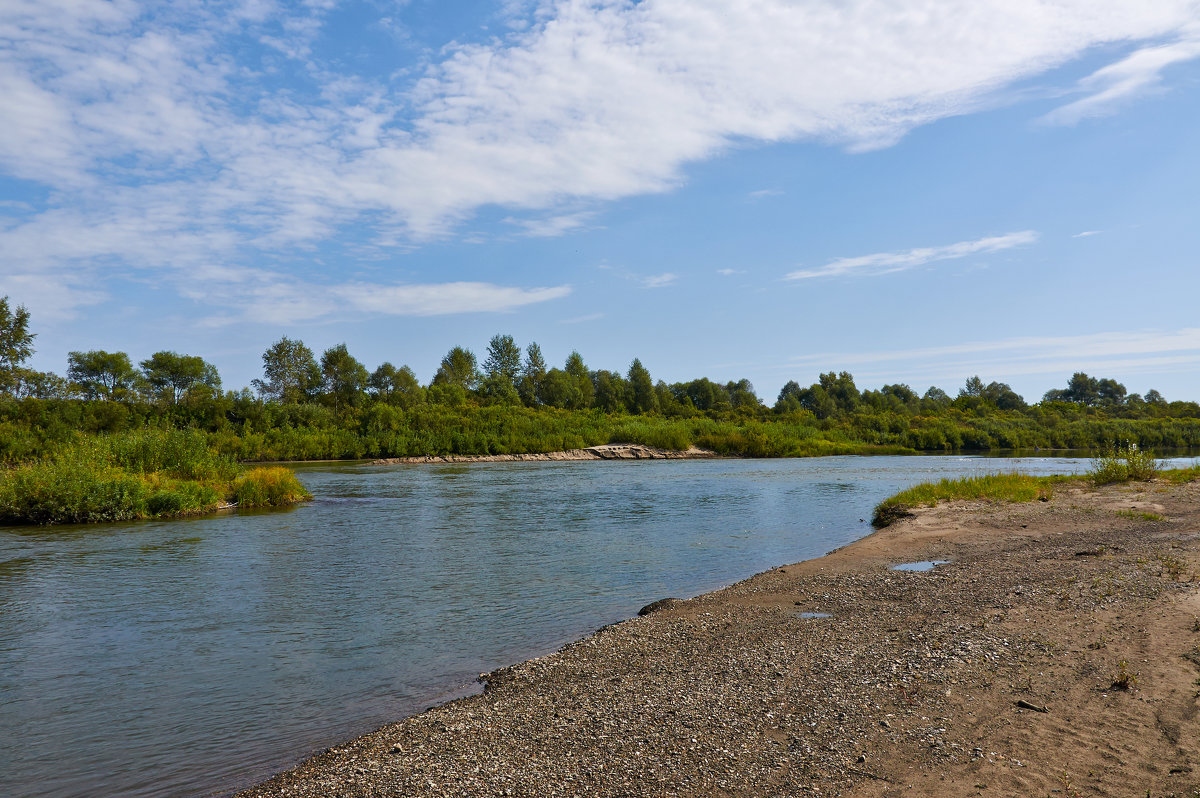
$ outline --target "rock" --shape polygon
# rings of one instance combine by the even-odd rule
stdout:
[[[668,597],[653,602],[641,608],[638,612],[638,616],[645,616],[658,611],[665,609],[681,602],[681,599]]]

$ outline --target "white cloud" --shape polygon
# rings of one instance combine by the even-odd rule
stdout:
[[[745,273],[745,270],[741,270],[730,268],[723,268],[717,270],[717,274],[725,276],[731,276]]]
[[[485,44],[454,46],[407,91],[400,72],[384,77],[347,72],[344,60],[317,61],[310,46],[337,4],[326,0],[302,5],[250,1],[207,4],[114,0],[9,0],[0,20],[0,171],[48,189],[41,212],[0,232],[0,248],[18,269],[61,268],[64,264],[177,269],[311,246],[362,222],[375,228],[377,248],[444,235],[483,206],[549,213],[543,221],[517,222],[534,235],[563,234],[584,222],[562,208],[667,189],[680,183],[683,167],[745,141],[815,140],[858,150],[889,145],[918,125],[968,111],[998,90],[1057,67],[1102,44],[1140,48],[1083,87],[1094,95],[1063,115],[1081,117],[1153,83],[1166,66],[1189,57],[1188,33],[1197,18],[1196,0],[917,0],[899,4],[870,0],[704,0],[508,2],[505,15],[528,14],[529,28]],[[309,90],[278,87],[284,72],[313,82]],[[246,40],[268,42],[271,49],[247,54]]]
[[[1089,237],[1101,234],[1104,231],[1092,230],[1087,231],[1083,231],[1079,233],[1073,235],[1072,237],[1076,238],[1080,238]]]
[[[651,289],[667,287],[675,284],[678,280],[678,275],[668,272],[663,274],[640,277],[636,278],[643,286],[644,288]]]
[[[566,319],[560,321],[561,324],[578,324],[601,320],[606,317],[603,312],[596,312]]]
[[[854,274],[875,275],[907,270],[932,262],[961,258],[973,255],[988,254],[1032,243],[1038,239],[1036,231],[1022,231],[999,236],[987,237],[976,240],[935,247],[927,247],[895,252],[877,253],[868,255],[837,259],[817,269],[792,271],[784,279],[794,280]]]
[[[1200,57],[1200,25],[1191,31],[1191,37],[1168,45],[1160,45],[1141,48],[1120,61],[1101,68],[1079,82],[1078,89],[1088,95],[1058,108],[1043,117],[1043,121],[1053,124],[1072,125],[1086,118],[1113,114],[1124,104],[1141,94],[1161,89],[1162,72],[1170,66]]]
[[[535,219],[523,219],[511,217],[504,219],[505,222],[523,228],[529,237],[557,237],[584,227],[595,214],[591,212],[578,212],[545,218]]]

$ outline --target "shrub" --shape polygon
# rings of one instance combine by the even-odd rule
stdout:
[[[1122,445],[1115,445],[1100,454],[1092,460],[1092,468],[1088,476],[1095,486],[1126,482],[1131,480],[1146,481],[1153,479],[1160,472],[1160,465],[1149,451],[1141,448],[1135,442]]]
[[[233,489],[232,498],[239,507],[255,507],[282,506],[292,504],[311,498],[311,494],[307,490],[299,481],[291,470],[281,467],[260,467],[249,470],[236,481]]]

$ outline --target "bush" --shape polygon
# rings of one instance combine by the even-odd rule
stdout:
[[[1131,480],[1148,481],[1154,478],[1160,471],[1160,465],[1149,451],[1139,447],[1136,443],[1113,446],[1093,459],[1089,478],[1095,486],[1127,482]]]
[[[277,507],[293,504],[311,498],[311,495],[299,481],[291,470],[281,467],[258,467],[250,470],[236,480],[232,494],[233,501],[240,507]]]

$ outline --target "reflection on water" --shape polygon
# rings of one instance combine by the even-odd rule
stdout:
[[[816,556],[870,532],[863,519],[878,500],[918,480],[1015,468],[1045,472],[1086,467],[1085,460],[991,460],[955,457],[806,459],[802,460],[532,463],[385,467],[320,465],[299,472],[318,500],[288,512],[240,513],[183,521],[0,531],[0,794],[10,796],[209,794],[254,782],[310,752],[460,693],[479,672],[543,653],[661,597],[708,591],[779,564]]]

